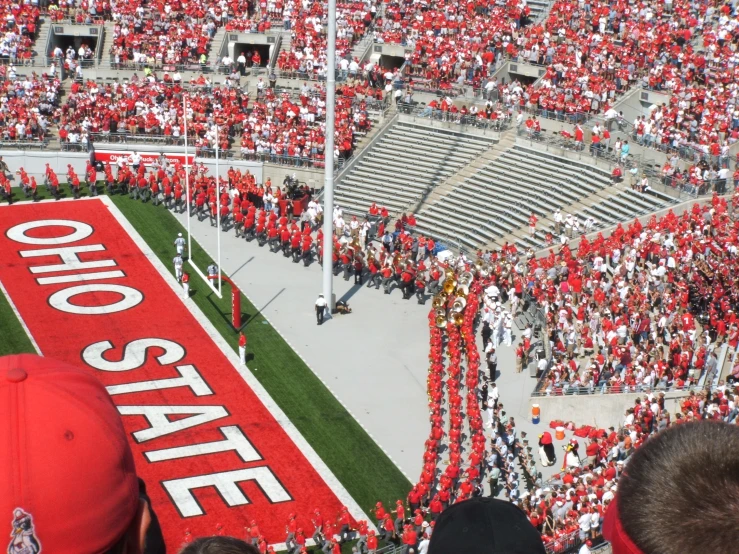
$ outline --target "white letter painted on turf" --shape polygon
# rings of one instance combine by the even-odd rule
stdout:
[[[74,271],[106,267],[112,267],[117,265],[115,261],[110,259],[88,261],[86,262],[80,260],[78,253],[83,253],[104,251],[105,249],[102,244],[65,247],[40,249],[36,250],[24,250],[19,252],[21,256],[25,258],[34,257],[57,256],[62,260],[63,264],[54,264],[39,266],[33,266],[29,268],[33,274],[63,271]]]
[[[92,234],[92,227],[86,223],[79,221],[74,221],[67,219],[43,219],[40,221],[30,221],[25,223],[21,223],[11,228],[5,233],[9,239],[22,244],[36,244],[43,245],[66,244],[79,241],[88,237]],[[75,232],[59,237],[27,237],[25,233],[33,229],[37,229],[40,227],[72,227]]]
[[[184,365],[175,367],[181,377],[136,382],[105,387],[111,396],[135,392],[142,392],[154,390],[160,390],[181,387],[185,386],[189,387],[196,396],[202,396],[214,394],[208,386],[193,365]]]
[[[269,467],[259,467],[226,472],[165,481],[162,483],[183,517],[189,517],[203,515],[203,511],[191,490],[214,485],[228,506],[232,507],[249,504],[249,501],[236,483],[254,480],[273,504],[293,500],[276,478]]]
[[[108,314],[127,310],[136,306],[143,300],[143,294],[136,289],[127,286],[112,284],[92,284],[88,285],[80,285],[67,288],[56,292],[49,297],[49,302],[51,306],[63,312],[81,315],[93,315]],[[122,294],[123,298],[111,304],[92,306],[88,306],[74,305],[69,302],[70,298],[81,294],[94,293],[97,292],[110,292]]]
[[[262,458],[238,426],[226,426],[218,428],[226,438],[225,440],[170,448],[146,452],[145,455],[150,462],[156,462],[230,451],[236,451],[237,453],[244,462],[251,462],[261,460]]]
[[[91,344],[84,349],[82,356],[85,362],[92,367],[102,371],[117,372],[133,370],[143,366],[146,362],[147,349],[155,347],[162,348],[165,352],[155,358],[161,366],[179,362],[185,355],[185,349],[177,343],[170,340],[159,338],[145,338],[132,341],[125,345],[122,359],[118,361],[108,361],[103,355],[115,346],[109,341],[103,341]]]
[[[45,285],[77,282],[96,281],[116,278],[127,277],[121,270],[114,270],[116,271],[98,272],[92,272],[81,274],[76,274],[37,278],[36,280],[39,285]]]
[[[25,244],[44,245],[51,245],[66,244],[82,240],[90,236],[93,232],[93,228],[89,225],[85,223],[69,220],[54,219],[50,220],[42,220],[23,223],[13,227],[6,232],[6,236],[13,241]],[[34,228],[57,226],[70,227],[74,229],[74,233],[59,237],[48,237],[38,238],[26,236],[26,232]]]
[[[120,415],[143,415],[152,427],[133,433],[136,442],[144,442],[225,417],[229,415],[223,406],[204,406],[193,405],[189,406],[117,406]],[[166,416],[171,415],[184,415],[189,413],[191,417],[170,421]]]

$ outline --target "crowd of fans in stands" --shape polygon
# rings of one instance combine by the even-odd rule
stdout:
[[[287,0],[286,9],[292,15],[288,26],[291,30],[291,49],[280,53],[276,66],[286,73],[296,73],[302,78],[325,78],[327,61],[326,52],[325,11],[323,3],[317,2],[303,6],[291,0]],[[368,0],[364,2],[338,2],[336,22],[337,27],[336,48],[336,55],[339,64],[358,64],[358,60],[350,58],[351,47],[362,38],[372,24],[378,7],[374,0]],[[358,74],[356,68],[352,72]]]
[[[297,165],[310,164],[321,166],[324,160],[325,120],[325,88],[318,84],[314,86],[305,83],[298,94],[279,93],[262,81],[257,85],[257,95],[250,96],[234,86],[214,86],[203,76],[185,86],[179,78],[171,79],[166,74],[163,80],[133,78],[130,82],[101,85],[93,81],[74,83],[62,111],[60,126],[60,139],[71,144],[86,144],[91,137],[98,141],[110,141],[122,137],[159,137],[166,143],[180,145],[184,143],[185,129],[183,97],[187,98],[187,133],[189,142],[199,155],[212,156],[215,149],[217,127],[221,152],[228,151],[235,138],[240,135],[240,148],[242,157]],[[376,91],[354,81],[339,85],[337,90],[335,124],[335,157],[349,157],[354,149],[356,135],[365,133],[372,127],[366,105]],[[201,89],[208,94],[196,94]]]
[[[670,103],[650,113],[648,120],[653,140],[646,145],[665,148],[690,145],[708,151],[738,138],[733,131],[739,129],[739,113],[735,108],[735,87],[732,76],[738,62],[731,48],[737,29],[737,17],[729,3],[716,7],[705,4],[643,2],[636,7],[626,2],[576,2],[572,0],[556,0],[543,23],[528,24],[526,2],[512,2],[502,5],[480,2],[460,7],[442,4],[428,10],[422,5],[389,4],[383,21],[378,23],[375,38],[378,42],[401,43],[414,49],[406,56],[411,74],[426,79],[437,89],[448,90],[453,86],[472,85],[490,99],[506,97],[506,103],[515,109],[540,110],[562,119],[577,113],[606,112],[618,94],[635,84],[670,93]],[[546,72],[539,85],[509,87],[490,78],[503,58],[545,65]],[[695,47],[695,40],[703,41],[701,48]]]
[[[619,224],[609,237],[598,236],[591,243],[583,235],[575,252],[565,245],[559,255],[551,251],[548,257],[530,260],[530,290],[547,314],[556,361],[544,387],[547,394],[587,393],[595,391],[631,392],[688,388],[700,384],[711,385],[718,376],[716,344],[728,342],[732,352],[739,342],[739,331],[734,313],[739,295],[732,276],[736,270],[736,226],[723,199],[715,195],[711,205],[701,208],[697,205],[679,217],[670,212],[661,218],[654,217],[644,226],[637,219],[625,228]]]
[[[0,64],[17,63],[22,64],[31,58],[32,50],[32,44],[36,34],[36,29],[40,13],[38,6],[30,3],[19,3],[6,1],[0,3],[2,7],[4,26],[0,33]]]
[[[59,110],[59,96],[60,83],[58,79],[50,79],[45,75],[39,76],[34,73],[30,77],[14,80],[8,79],[0,81],[0,131],[3,141],[42,141],[47,134],[49,126],[57,122]]]

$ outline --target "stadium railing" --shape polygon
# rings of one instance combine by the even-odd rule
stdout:
[[[687,385],[680,387],[673,386],[621,385],[614,386],[610,385],[577,386],[563,387],[558,387],[553,390],[549,390],[545,387],[542,389],[539,388],[542,383],[538,383],[536,388],[531,394],[532,397],[559,396],[594,395],[605,394],[632,394],[668,392],[684,392],[708,390],[712,389],[713,385]],[[544,385],[549,373],[543,376]]]
[[[461,127],[472,127],[480,129],[498,131],[503,131],[509,128],[511,124],[510,118],[506,117],[499,119],[489,119],[482,117],[449,112],[438,109],[430,109],[426,106],[422,106],[414,104],[407,104],[402,102],[398,104],[398,112],[413,116],[413,119],[438,121],[446,123],[457,124]]]
[[[579,536],[579,531],[574,531],[565,535],[564,535],[545,544],[545,551],[549,554],[561,554],[569,552],[576,547],[581,545],[582,543]]]
[[[525,131],[525,138],[529,140],[532,148],[537,144],[544,144],[565,150],[569,150],[596,159],[601,159],[614,166],[619,166],[625,171],[635,170],[638,179],[643,173],[648,177],[650,186],[653,190],[669,194],[680,199],[689,199],[711,194],[716,188],[718,180],[705,183],[698,187],[678,180],[665,181],[662,176],[661,171],[653,169],[653,160],[649,160],[649,150],[644,150],[637,154],[630,153],[624,157],[613,148],[613,140],[610,145],[596,148],[584,143],[577,144],[572,135],[566,136],[561,133],[543,131],[537,134]],[[699,150],[691,148],[691,152],[698,156]],[[707,159],[704,155],[700,153],[701,159]],[[629,176],[623,175],[624,180]]]
[[[0,148],[27,149],[44,149],[48,147],[50,141],[47,139],[39,139],[19,141],[20,140],[12,140],[0,139]]]

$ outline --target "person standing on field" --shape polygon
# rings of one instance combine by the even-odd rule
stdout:
[[[323,295],[324,294],[320,294],[315,304],[316,315],[317,319],[317,324],[321,326],[324,321],[324,314],[327,304],[327,303]]]
[[[189,296],[189,275],[187,272],[183,272],[181,280],[183,288],[183,298],[188,300]]]
[[[242,366],[246,366],[246,350],[247,340],[245,334],[242,332],[240,332],[239,339],[239,352],[240,362]]]
[[[173,259],[174,268],[176,277],[178,282],[182,280],[183,272],[183,258],[179,252]]]
[[[178,235],[174,242],[177,252],[178,255],[182,257],[184,256],[184,253],[186,242],[182,235],[182,233],[178,233]]]

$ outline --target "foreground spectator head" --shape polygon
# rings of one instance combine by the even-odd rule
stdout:
[[[196,540],[182,549],[179,554],[259,554],[259,550],[254,546],[243,541],[232,537],[209,537],[205,538],[200,538]]]
[[[12,537],[8,549],[10,553],[99,554],[140,554],[145,552],[144,541],[153,517],[146,500],[142,498],[132,455],[120,417],[106,389],[89,373],[63,363],[33,355],[24,354],[0,357],[0,475],[0,530]],[[147,554],[158,554],[160,549],[146,549]]]
[[[619,483],[616,498],[607,512],[603,528],[604,537],[611,542],[614,554],[682,554],[690,552],[710,552],[714,554],[734,554],[739,543],[739,528],[737,521],[739,506],[739,427],[713,421],[700,421],[673,426],[650,439],[630,457]]]
[[[455,504],[443,511],[436,523],[429,547],[429,554],[544,554],[545,550],[539,533],[532,525],[524,512],[514,505],[499,499],[478,497]]]

